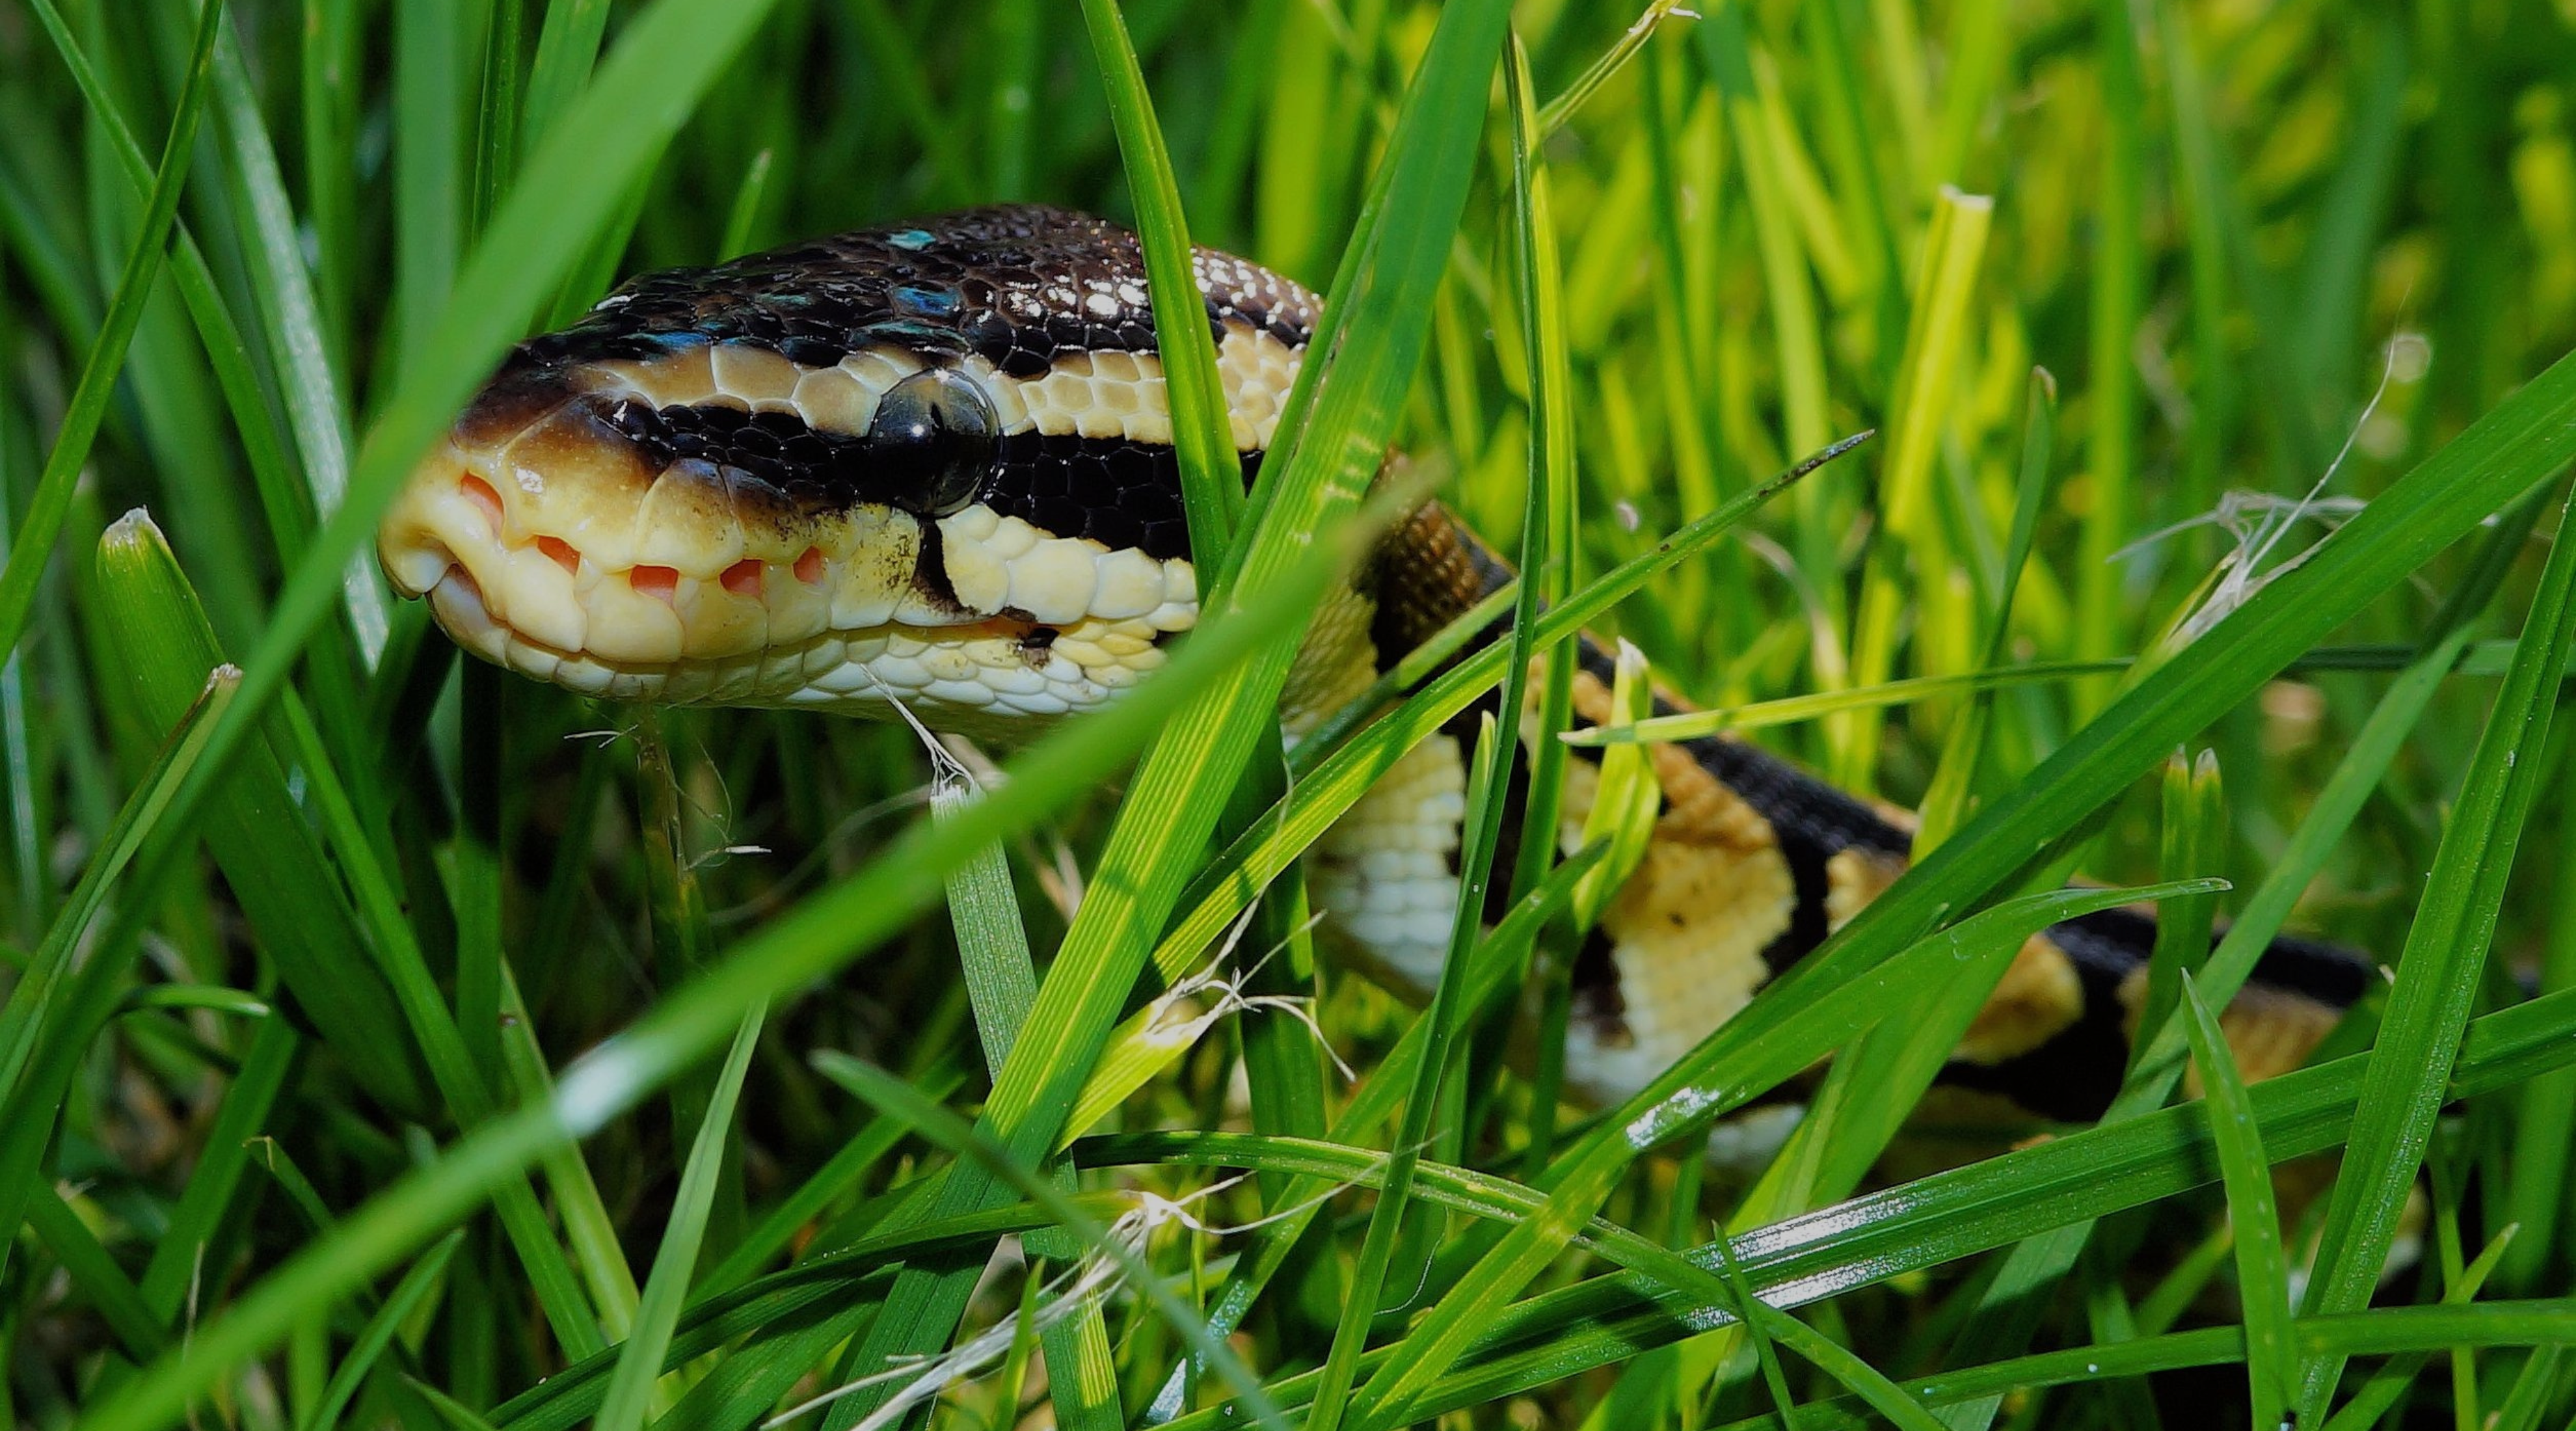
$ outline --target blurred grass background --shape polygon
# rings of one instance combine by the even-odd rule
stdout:
[[[0,1341],[9,1425],[61,1426],[494,1107],[510,1107],[746,934],[859,870],[926,804],[928,769],[909,731],[808,716],[672,711],[651,722],[480,670],[360,571],[194,838],[120,835],[216,654],[252,651],[403,384],[476,355],[443,328],[469,256],[645,8],[590,0],[243,0],[203,32],[191,0],[16,0],[0,13],[0,482],[30,606],[0,684],[8,948]],[[1559,369],[1579,497],[1569,584],[1580,585],[1848,430],[1881,436],[1605,617],[1679,690],[1717,707],[1985,670],[1984,615],[2013,590],[2007,664],[2130,659],[2253,570],[2279,568],[2538,374],[2576,339],[2576,10],[2552,1],[1705,4],[1689,9],[1530,0],[1511,9],[1541,100],[1579,98],[1539,147],[1562,264]],[[814,1049],[858,1054],[965,1108],[987,1085],[955,938],[932,917],[770,1014],[692,1194],[680,1166],[726,1088],[705,1068],[605,1128],[358,1297],[310,1308],[281,1347],[215,1372],[196,1425],[471,1425],[552,1372],[625,1338],[676,1208],[705,1220],[696,1296],[858,1236],[945,1152],[808,1061]],[[1093,45],[1072,6],[778,0],[698,93],[682,57],[638,57],[633,163],[561,199],[570,259],[533,306],[560,319],[627,273],[972,203],[1032,199],[1133,216]],[[1195,239],[1329,282],[1441,9],[1408,0],[1142,0],[1123,7]],[[1533,391],[1508,129],[1498,111],[1466,165],[1470,188],[1397,444],[1502,551],[1520,535]],[[2482,579],[2463,551],[2425,564],[2204,734],[2223,774],[2224,836],[2192,872],[2253,883],[2275,864],[2438,610]],[[2488,563],[2502,594],[2468,609],[2467,652],[2299,901],[2296,924],[2396,958],[2542,567],[2527,510]],[[2426,1254],[2388,1295],[2435,1302],[2508,1223],[2520,1227],[2489,1285],[2522,1298],[2568,1290],[2563,1201],[2576,1087],[2554,1072],[2457,1105],[2434,1135]],[[2043,1349],[2237,1321],[2215,1189],[2114,1221],[2029,1340]],[[1445,1425],[1711,1425],[1770,1410],[1762,1379],[1655,1353],[1490,1397]],[[2576,983],[2576,903],[2559,744],[2540,741],[2519,765],[2534,832],[2503,896],[2482,1009]],[[2423,1425],[2567,1414],[2565,1378],[2494,1327],[2385,1346],[2388,1415]],[[1898,804],[1920,801],[1970,700],[1956,686],[1755,736]],[[1977,1314],[1973,1261],[1821,1302],[1811,1323],[1892,1377],[1931,1372]],[[2151,1425],[2158,1401],[2111,1377],[2152,1371],[2171,1425],[2243,1415],[2244,1372],[2151,1361],[2003,1403],[2015,1425]],[[2121,688],[2105,672],[2000,690],[1960,808],[2008,791]],[[1053,951],[1109,823],[1102,799],[1009,844],[1027,944]],[[1244,1041],[1222,1021],[1117,1112],[1126,1128],[1239,1128]],[[1670,1152],[1619,1184],[1605,1215],[1659,1243],[1702,1243],[1741,1195]],[[1331,1341],[1333,1277],[1305,1268],[1234,1340],[1264,1376],[1313,1367]],[[1142,1413],[1181,1343],[1132,1297],[1109,1315],[1110,1421]],[[1328,969],[1317,1017],[1341,1054],[1368,1072],[1414,1016]],[[167,266],[147,289],[122,282],[174,118],[194,125]],[[2084,850],[2088,877],[2151,879],[2168,832],[2144,783]],[[1515,1174],[1535,1118],[1518,1084],[1445,1160]],[[1224,1272],[1229,1245],[1166,1233],[1148,1247],[1189,1298]],[[2056,445],[2035,494],[2021,475],[2034,364],[2055,375]],[[937,1425],[1012,1425],[1022,1387],[1006,1373],[960,1389]],[[615,1413],[668,1412],[721,1358],[649,1382]],[[93,929],[81,878],[123,848],[135,869]],[[1309,1260],[1357,1253],[1365,1201],[1327,1214]],[[1425,1277],[1456,1276],[1471,1234],[1406,1249]],[[113,520],[148,509],[203,608],[202,630],[148,532]],[[2035,561],[2007,566],[2016,500],[2039,501]],[[1021,1305],[1008,1267],[976,1301],[979,1326]],[[1591,89],[1592,68],[1640,24],[1651,32]],[[1216,1221],[1255,1215],[1250,1188],[1205,1205]],[[1136,1177],[1170,1193],[1208,1180],[1177,1168]],[[1840,1389],[1793,1362],[1794,1400]],[[89,393],[98,438],[64,453]],[[1534,1291],[1591,1271],[1570,1255]]]

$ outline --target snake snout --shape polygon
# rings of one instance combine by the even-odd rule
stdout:
[[[777,493],[728,468],[651,451],[635,441],[619,421],[619,395],[589,386],[578,372],[545,388],[522,372],[504,372],[415,471],[379,531],[379,557],[390,581],[407,596],[427,597],[440,624],[464,646],[497,663],[583,689],[594,671],[628,684],[685,668],[778,654],[841,629],[887,621],[912,583],[912,567],[883,559],[889,513],[801,514],[781,504]]]

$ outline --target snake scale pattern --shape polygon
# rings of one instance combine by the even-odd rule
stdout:
[[[838,236],[710,267],[640,276],[570,327],[520,344],[410,481],[379,533],[383,569],[469,651],[526,675],[602,698],[890,713],[896,700],[933,728],[1019,740],[1050,719],[1099,707],[1154,671],[1197,614],[1197,592],[1142,260],[1130,233],[1065,210],[1013,205]],[[1571,1086],[1614,1103],[1680,1057],[1903,872],[1909,840],[1900,820],[1742,741],[1719,737],[1653,747],[1662,801],[1651,844],[1581,951],[1566,1066]],[[1944,1075],[2049,1119],[2091,1118],[2118,1087],[2155,931],[2151,916],[2116,910],[2061,924],[2026,943]],[[1377,978],[1419,994],[1436,980],[1456,900],[1466,723],[1416,745],[1311,851],[1313,891],[1339,939]],[[1509,577],[1504,564],[1434,504],[1400,525],[1315,619],[1282,700],[1293,737]],[[1267,445],[1319,314],[1314,295],[1259,266],[1202,248],[1195,266],[1248,478]],[[2372,965],[2351,951],[2284,937],[2222,1019],[2249,1076],[2295,1068],[2367,986]],[[1608,718],[1610,667],[1588,643],[1575,695],[1579,723]],[[1590,805],[1595,771],[1586,752],[1570,763],[1563,818],[1570,849]]]

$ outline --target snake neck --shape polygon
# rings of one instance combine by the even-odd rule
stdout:
[[[1315,614],[1282,693],[1282,724],[1292,741],[1363,693],[1392,664],[1443,629],[1511,575],[1437,503],[1427,503],[1391,529],[1345,583],[1338,584]]]

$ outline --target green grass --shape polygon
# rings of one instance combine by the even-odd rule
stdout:
[[[2576,417],[2576,18],[2543,0],[2399,7],[2152,0],[1623,6],[1409,0],[907,2],[30,0],[0,35],[0,822],[0,1425],[39,1427],[744,1427],[820,1397],[794,1424],[850,1427],[896,1391],[887,1356],[990,1351],[914,1421],[997,1428],[1050,1401],[1062,1426],[2190,1426],[2296,1407],[2301,1426],[2568,1425],[2576,949],[2562,690],[2576,558],[2553,546]],[[992,794],[931,811],[912,733],[802,714],[617,710],[471,667],[373,576],[366,542],[412,458],[508,345],[630,273],[963,203],[1065,202],[1139,223],[1161,294],[1193,239],[1269,261],[1332,295],[1328,325],[1250,497],[1239,502],[1199,351],[1174,372],[1209,623],[1135,700],[1010,753]],[[1615,1110],[1556,1102],[1571,953],[1635,833],[1604,812],[1569,861],[1481,796],[1464,865],[1510,917],[1457,919],[1450,978],[1420,1013],[1345,975],[1310,928],[1296,856],[1406,748],[1521,671],[1559,672],[1579,626],[1628,639],[1724,727],[1927,813],[1923,866],[1644,1095]],[[1906,1116],[2021,930],[2103,896],[2056,892],[2070,873],[2232,922],[2205,963],[2161,951],[2150,1028],[2111,1116],[2045,1141]],[[1515,636],[1437,676],[1424,661],[1288,752],[1270,721],[1294,631],[1392,508],[1367,489],[1385,444],[1533,577],[1496,606]],[[2245,1087],[2207,1024],[2284,925],[2373,949],[2394,976],[2304,1072]],[[1813,1111],[1766,1171],[1710,1170],[1694,1154],[1707,1124],[1799,1078]],[[2295,522],[2249,582],[2214,511],[2231,490],[2294,502],[2331,470],[2336,509]],[[1788,486],[1773,474],[1863,428],[1880,437]],[[1164,990],[1252,968],[1239,1009]],[[1042,1319],[1056,1278],[1113,1290]],[[2424,1251],[2373,1291],[2396,1236]]]

